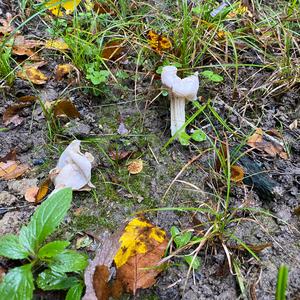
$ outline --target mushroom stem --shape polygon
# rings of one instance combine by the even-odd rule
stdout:
[[[185,121],[185,98],[174,94],[172,91],[170,94],[172,98],[170,102],[170,107],[171,111],[170,116],[171,114],[171,135],[174,136],[177,131],[184,125]]]

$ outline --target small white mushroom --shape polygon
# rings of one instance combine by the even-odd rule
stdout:
[[[177,68],[174,66],[165,66],[162,70],[161,79],[163,84],[169,89],[171,114],[171,135],[174,136],[177,131],[184,125],[185,121],[185,101],[192,101],[197,99],[197,94],[199,86],[198,71],[192,75],[182,79],[177,76]]]
[[[91,154],[87,152],[83,155],[80,151],[80,140],[73,140],[60,156],[58,163],[56,167],[50,171],[49,175],[55,186],[55,191],[62,188],[67,187],[71,188],[75,191],[85,191],[89,190],[95,186],[90,182],[91,178],[91,169],[92,167],[91,162],[95,159]]]

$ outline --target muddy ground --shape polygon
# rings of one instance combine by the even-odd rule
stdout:
[[[82,149],[92,153],[96,160],[93,169],[92,181],[96,188],[93,192],[75,192],[72,208],[57,235],[70,240],[74,246],[80,236],[99,236],[100,242],[93,238],[91,244],[83,249],[92,258],[106,231],[113,232],[134,213],[145,209],[161,207],[198,207],[203,203],[216,201],[212,184],[216,182],[213,170],[214,158],[213,152],[204,152],[211,146],[209,142],[198,143],[185,147],[176,142],[162,151],[163,146],[170,139],[169,99],[161,96],[152,101],[160,90],[160,79],[153,80],[141,68],[136,92],[134,89],[134,80],[130,78],[123,81],[117,86],[111,81],[108,94],[104,96],[92,96],[83,89],[70,89],[66,80],[58,82],[51,78],[44,86],[37,87],[17,78],[12,87],[0,88],[0,115],[21,95],[38,95],[43,102],[57,99],[63,96],[72,100],[81,115],[79,119],[61,122],[63,129],[55,139],[50,141],[45,117],[39,104],[23,109],[21,115],[25,120],[18,126],[0,124],[0,142],[0,158],[16,147],[18,161],[30,164],[30,170],[22,179],[0,182],[0,235],[18,232],[22,224],[26,224],[36,207],[24,200],[24,190],[46,178],[50,169],[54,168],[61,153],[69,142],[76,138],[82,140]],[[287,127],[295,120],[300,119],[299,110],[300,97],[299,84],[277,96],[265,96],[262,91],[252,91],[253,87],[267,81],[270,73],[249,68],[240,68],[236,91],[229,80],[213,86],[203,80],[198,94],[203,104],[210,97],[212,106],[227,123],[245,135],[249,135],[254,131],[245,120],[266,131],[281,126],[284,140],[289,150],[289,159],[268,156],[261,152],[253,151],[246,155],[251,163],[259,166],[259,171],[277,185],[271,196],[266,199],[261,191],[250,185],[233,184],[230,200],[233,208],[242,205],[270,212],[274,217],[261,213],[249,213],[244,216],[249,221],[240,222],[232,231],[246,243],[254,245],[271,243],[271,247],[267,247],[258,254],[260,262],[243,251],[231,251],[241,261],[241,270],[250,299],[274,299],[278,267],[283,263],[290,267],[287,299],[300,299],[300,248],[299,217],[293,212],[300,204],[299,186],[300,182],[300,147],[299,142],[300,130]],[[240,293],[236,277],[230,273],[225,252],[216,241],[201,251],[202,267],[187,279],[188,267],[181,259],[173,259],[169,266],[159,277],[155,286],[136,295],[135,299],[239,299]],[[163,211],[146,213],[150,220],[168,232],[173,225],[183,229],[194,226],[195,214],[187,212]],[[140,157],[144,162],[144,169],[139,175],[128,175],[126,160],[112,164],[106,154],[115,149],[132,152],[134,157]],[[200,115],[195,123],[209,135],[213,136],[214,132],[206,116]],[[185,170],[165,196],[166,191],[175,177],[188,162],[203,150],[203,155]],[[47,56],[48,63],[43,69],[50,77],[55,66],[62,61],[50,57],[48,49]],[[223,136],[224,128],[207,112],[218,132]],[[15,12],[16,6],[0,5],[2,15],[7,11]],[[122,135],[117,132],[122,120],[129,132]],[[230,134],[226,137],[232,147],[240,143]],[[12,265],[10,261],[3,260],[2,264],[6,269]],[[248,163],[245,168],[248,175],[254,174]],[[45,32],[40,32],[35,27],[35,36],[45,36]],[[27,34],[36,23],[24,27]],[[191,114],[196,110],[189,104],[187,113]],[[36,299],[42,299],[45,295],[41,296],[37,293]],[[253,59],[250,54],[244,60]],[[231,108],[240,115],[232,113]],[[245,145],[243,150],[250,149]]]

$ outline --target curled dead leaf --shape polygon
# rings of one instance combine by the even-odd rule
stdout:
[[[17,178],[23,175],[29,168],[29,166],[25,164],[21,164],[15,161],[12,161],[10,160],[6,162],[0,162],[0,179],[8,180]]]
[[[35,198],[35,203],[37,203],[41,202],[48,193],[49,191],[49,187],[51,183],[51,179],[49,178],[48,178],[41,182],[41,183],[38,188],[38,191]]]
[[[22,103],[18,104],[14,104],[8,107],[3,114],[3,122],[5,126],[6,126],[11,123],[12,123],[16,126],[22,123],[23,119],[23,118],[18,115],[18,114],[23,108],[31,106],[31,103]]]
[[[36,202],[36,198],[39,188],[36,186],[32,187],[29,187],[25,192],[25,196],[24,196],[26,201],[30,202],[34,202],[34,203]]]
[[[136,174],[140,173],[143,169],[143,160],[139,159],[135,159],[137,160],[132,161],[128,166],[127,168],[130,174]]]
[[[118,59],[121,55],[121,54],[124,49],[124,40],[118,39],[120,40],[115,40],[107,42],[104,46],[103,50],[102,51],[102,58],[109,60],[114,60]]]
[[[106,14],[106,13],[111,15],[115,15],[116,13],[117,12],[113,11],[110,5],[103,3],[96,2],[95,4],[94,2],[93,11],[96,12],[98,14]]]
[[[122,150],[118,151],[109,151],[109,155],[112,160],[117,161],[123,160],[129,157],[132,153],[131,151],[127,151]]]
[[[15,28],[11,25],[12,19],[12,15],[10,13],[6,13],[6,19],[2,18],[0,18],[0,24],[2,24],[2,26],[0,26],[0,36],[3,35],[5,35],[11,33],[14,29]]]
[[[37,97],[32,95],[27,95],[19,97],[16,99],[20,102],[27,103],[32,103],[36,101],[37,99]]]
[[[37,69],[37,67],[33,66],[29,67],[24,67],[22,70],[18,71],[16,75],[20,78],[31,82],[38,85],[41,85],[46,83],[48,79],[46,75]]]
[[[54,102],[53,105],[52,109],[53,111],[53,115],[56,117],[62,117],[66,116],[69,118],[73,119],[78,118],[81,116],[74,104],[69,100],[67,99],[62,99]]]
[[[244,178],[244,172],[243,168],[237,165],[233,165],[232,167],[231,165],[231,180],[234,182],[241,182]]]
[[[253,148],[257,149],[258,150],[263,151],[273,157],[277,155],[284,159],[288,159],[288,154],[286,153],[281,145],[273,142],[264,140],[263,135],[263,131],[261,128],[257,128],[257,129],[253,135],[248,139],[247,144]]]
[[[74,70],[74,66],[70,64],[60,64],[62,65],[57,65],[55,71],[55,79],[58,81],[60,81],[64,76],[69,74]]]
[[[17,160],[16,159],[16,149],[14,148],[10,150],[4,157],[0,158],[0,162],[4,162],[5,163],[10,160],[13,161]]]

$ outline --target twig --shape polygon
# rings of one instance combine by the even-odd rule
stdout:
[[[217,96],[216,99],[218,99],[218,102],[222,104],[228,110],[232,112],[246,124],[253,129],[257,130],[257,127],[242,116],[232,107],[230,106],[222,100]],[[284,147],[284,143],[279,141],[272,136],[264,132],[264,137],[270,141],[274,143],[279,144],[280,146]]]

